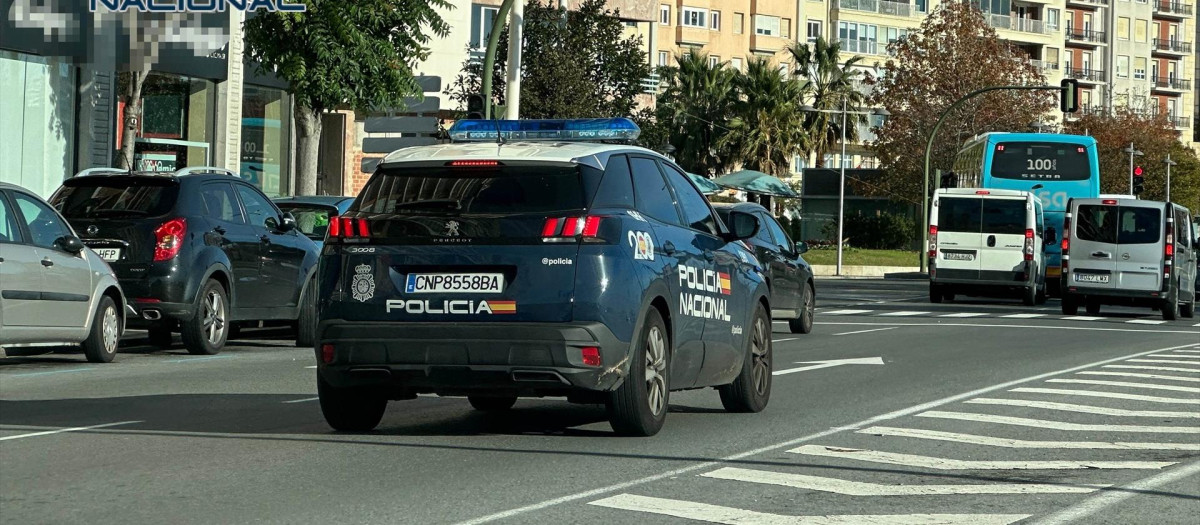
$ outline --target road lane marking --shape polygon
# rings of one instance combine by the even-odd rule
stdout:
[[[1171,354],[1151,354],[1146,357],[1157,358],[1187,359],[1193,359],[1200,360],[1200,355],[1193,355]],[[1200,361],[1197,361],[1197,364],[1200,364]]]
[[[1037,441],[1013,439],[930,430],[890,427],[870,427],[856,432],[863,434],[936,440],[997,447],[1027,449],[1104,449],[1127,450],[1165,450],[1200,451],[1200,443],[1155,443],[1131,442],[1060,441]]]
[[[34,372],[13,374],[9,376],[3,376],[6,377],[26,377],[55,374],[87,371],[97,369],[95,368],[74,368],[76,369],[55,370],[38,372]]]
[[[845,309],[842,310],[833,310],[825,312],[822,312],[822,315],[856,315],[860,314],[869,313],[874,310]]]
[[[977,398],[963,402],[970,404],[978,404],[1016,406],[1083,413],[1122,417],[1147,417],[1170,418],[1200,418],[1200,412],[1168,411],[1139,411],[1104,407],[1015,399]]]
[[[722,457],[617,483],[546,499],[534,503],[497,512],[460,522],[459,525],[476,525],[511,518],[557,506],[635,487],[650,483],[720,466],[726,463],[776,451],[839,433],[846,430],[865,427],[998,391],[1010,389],[1016,386],[1060,375],[1123,361],[1146,354],[1193,346],[1188,344],[1140,352],[1031,376],[985,387],[885,413],[844,426],[831,428],[811,434]],[[1190,402],[1200,404],[1198,399]]]
[[[1200,350],[1188,349],[1178,349],[1171,352],[1176,354],[1179,353],[1200,353]]]
[[[1083,371],[1076,374],[1085,375],[1118,376],[1125,377],[1155,379],[1190,382],[1200,382],[1200,378],[1175,376],[1168,375],[1124,372],[1092,371]]]
[[[1171,364],[1194,365],[1200,365],[1200,363],[1193,362],[1189,361],[1171,360],[1161,359],[1129,359],[1128,362],[1149,363]],[[1192,370],[1200,371],[1200,367]]]
[[[1061,383],[1084,384],[1138,388],[1196,393],[1200,393],[1200,388],[1172,385],[1150,384],[1116,381],[1095,380],[1081,379],[1050,379],[1045,382],[1054,383]]]
[[[820,445],[804,445],[787,452],[804,455],[848,459],[877,463],[941,470],[1058,470],[1081,469],[1161,469],[1177,463],[1173,462],[1129,461],[1075,461],[1059,460],[1037,461],[983,460],[963,460],[889,452],[824,446]]]
[[[1168,321],[1162,320],[1136,319],[1126,321],[1126,323],[1135,324],[1158,325],[1164,324]]]
[[[776,343],[792,341],[800,339],[799,337],[792,337],[794,338],[789,338],[774,340],[771,342]]]
[[[313,397],[309,398],[298,399],[285,401],[281,402],[284,404],[302,403],[307,402],[316,401],[320,399],[319,397]]]
[[[1025,387],[1009,390],[1015,392],[1056,394],[1076,396],[1109,398],[1142,401],[1160,403],[1193,404],[1200,405],[1200,399],[1190,398],[1174,398],[1113,392],[1043,388]]]
[[[181,359],[167,360],[166,362],[171,363],[181,363],[190,362],[207,361],[221,359],[225,359],[235,357],[230,355],[215,355],[217,356],[194,357],[185,358]]]
[[[881,331],[890,330],[898,327],[887,327],[883,328],[870,329],[855,331],[831,334],[834,336],[838,336],[858,334],[865,333]]]
[[[1027,313],[1020,313],[1016,314],[1012,314],[1000,316],[1000,318],[1021,319],[1029,319],[1034,318],[1045,317],[1047,314]]]
[[[927,315],[931,313],[927,311],[894,311],[880,314],[880,316],[890,316],[901,317],[914,316]]]
[[[970,323],[943,321],[929,323],[917,322],[898,323],[894,322],[835,321],[822,321],[814,324],[824,326],[879,326],[890,325],[903,327],[910,326],[945,328],[963,327],[976,328],[1030,329],[1035,330],[1061,330],[1136,333],[1177,334],[1196,335],[1196,331],[1186,330],[1172,330],[1157,328],[1117,328],[1105,327],[1099,324],[1088,326],[1031,325]]]
[[[317,365],[313,365],[304,367],[306,369],[316,369],[317,367]]]
[[[955,313],[939,315],[938,317],[957,318],[961,318],[980,317],[990,315],[986,313],[963,312],[961,313]]]
[[[1150,493],[1159,487],[1200,474],[1200,462],[1195,462],[1184,466],[1107,491],[1101,495],[1091,497],[1073,506],[1045,517],[1037,521],[1035,525],[1056,525],[1068,523],[1086,522],[1085,518],[1098,513],[1111,506],[1133,497]]]
[[[111,427],[121,425],[141,423],[144,421],[125,421],[123,422],[118,422],[89,426],[68,428],[46,431],[0,437],[0,441],[4,441],[64,433],[88,430]]]
[[[1175,367],[1145,366],[1141,365],[1106,365],[1101,368],[1111,368],[1128,369],[1147,370],[1181,372],[1187,372],[1200,373],[1200,369],[1194,369]]]
[[[1013,483],[954,485],[894,485],[852,481],[834,478],[748,469],[727,467],[700,475],[708,478],[774,485],[854,496],[910,496],[933,495],[988,494],[1039,494],[1062,493],[1090,493],[1107,486],[1080,486],[1028,483]]]
[[[812,363],[808,366],[782,370],[776,370],[771,374],[776,376],[799,372],[852,364],[883,365],[884,363],[881,357],[871,357],[867,358],[855,358],[805,362],[797,362],[797,364]]]
[[[1000,525],[1012,523],[1029,517],[1031,515],[971,514],[909,514],[887,515],[842,515],[798,516],[774,514],[689,501],[625,494],[614,496],[587,503],[594,506],[669,516],[697,521],[730,525],[834,525],[867,524],[921,525],[934,523],[949,525]]]
[[[1075,321],[1094,321],[1103,320],[1103,317],[1087,316],[1066,316],[1061,318],[1062,320]]]
[[[916,417],[922,417],[1007,425],[1072,431],[1091,432],[1167,433],[1200,434],[1200,426],[1166,426],[1132,425],[1082,424],[1048,420],[984,414],[942,411],[930,411],[916,414]]]

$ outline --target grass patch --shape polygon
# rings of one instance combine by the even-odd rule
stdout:
[[[919,266],[919,251],[862,249],[856,248],[843,248],[843,265],[883,266]],[[813,249],[803,255],[804,259],[812,265],[835,265],[837,258],[837,248],[822,248],[820,249]]]

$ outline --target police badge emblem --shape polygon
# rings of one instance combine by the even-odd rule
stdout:
[[[375,285],[371,266],[366,264],[362,264],[355,267],[355,274],[351,286],[351,290],[353,298],[361,302],[365,302],[374,297]]]

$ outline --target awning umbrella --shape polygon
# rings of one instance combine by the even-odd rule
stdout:
[[[701,190],[702,194],[708,195],[717,193],[723,190],[722,188],[711,180],[703,176],[691,173],[687,173],[687,175],[700,190]]]
[[[800,196],[789,186],[777,177],[753,170],[740,170],[715,179],[712,181],[723,187],[770,196],[794,198]]]

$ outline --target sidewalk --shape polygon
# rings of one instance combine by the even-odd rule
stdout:
[[[841,278],[876,278],[899,279],[927,279],[929,275],[920,272],[919,266],[879,266],[843,265]],[[836,265],[811,265],[815,277],[826,278],[836,278]]]

